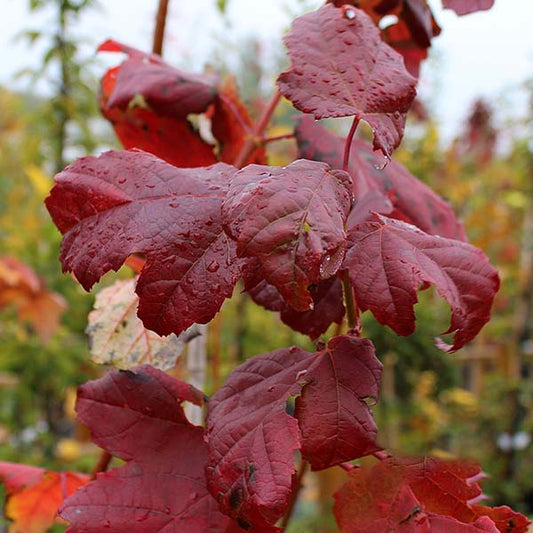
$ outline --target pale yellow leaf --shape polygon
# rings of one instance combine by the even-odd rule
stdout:
[[[121,369],[128,369],[138,365],[147,363],[162,370],[166,370],[173,367],[183,348],[183,341],[173,333],[167,337],[162,337],[144,327],[137,315],[138,297],[135,293],[135,279],[123,281],[119,281],[109,287],[102,290],[96,295],[95,306],[88,318],[89,323],[86,331],[89,336],[91,357],[94,362],[101,364],[109,364]]]

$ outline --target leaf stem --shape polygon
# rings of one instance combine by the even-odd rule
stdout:
[[[359,123],[360,119],[357,114],[354,118],[353,122],[348,135],[346,139],[345,146],[343,162],[343,170],[348,172],[349,161],[352,143],[354,137]]]
[[[153,43],[152,52],[161,56],[163,52],[163,46],[166,23],[167,17],[169,0],[159,0],[158,10],[156,17],[156,26],[155,26]]]
[[[355,469],[358,469],[359,467],[359,466],[351,464],[352,463],[343,462],[345,463],[340,463],[338,466],[347,472],[349,472]]]
[[[108,468],[113,456],[107,451],[103,450],[95,467],[91,475],[91,480],[96,480],[97,474],[102,472],[106,472]]]
[[[392,456],[388,454],[383,452],[377,451],[372,454],[373,456],[381,461],[383,461]]]
[[[280,141],[278,140],[292,139],[295,137],[295,133],[286,133],[288,134],[284,134],[270,137],[265,137],[261,140],[262,144],[266,144],[271,142]]]
[[[233,164],[236,168],[242,168],[246,164],[250,157],[256,149],[258,145],[258,140],[260,141],[264,133],[281,98],[281,93],[276,89],[275,93],[265,108],[260,118],[256,124],[253,131],[244,144]]]
[[[351,330],[355,330],[360,334],[362,328],[359,313],[359,309],[354,298],[353,291],[349,278],[348,271],[344,271],[342,280],[343,286],[344,297],[347,315],[348,328]]]
[[[296,503],[298,499],[299,493],[303,485],[302,483],[303,479],[308,467],[308,462],[302,459],[298,471],[296,479],[296,484],[291,496],[291,498],[286,512],[282,521],[281,526],[282,531],[285,531],[291,519]]]

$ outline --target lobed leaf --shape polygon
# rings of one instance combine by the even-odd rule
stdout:
[[[223,216],[230,235],[236,240],[238,256],[258,259],[262,274],[267,281],[278,289],[284,300],[297,311],[305,311],[311,308],[313,301],[307,287],[336,274],[344,253],[346,242],[344,226],[351,205],[351,181],[347,172],[331,170],[327,164],[302,160],[298,160],[285,168],[250,165],[234,175],[223,208]]]
[[[492,519],[491,514],[498,514],[500,508],[491,509],[487,507],[472,505],[468,502],[482,496],[481,487],[473,480],[481,474],[481,469],[473,463],[465,461],[443,461],[433,458],[397,458],[391,457],[370,468],[355,469],[348,474],[349,479],[335,495],[334,513],[341,531],[352,533],[385,533],[393,530],[402,533],[478,533],[484,531],[494,533],[526,533],[529,522],[525,516],[507,509],[506,519],[497,524]]]
[[[406,114],[415,96],[416,81],[405,69],[402,57],[381,40],[379,31],[367,14],[358,9],[347,6],[340,9],[328,4],[318,10],[297,18],[285,39],[292,63],[290,70],[281,74],[277,80],[281,92],[301,111],[314,114],[315,118],[354,116],[369,123],[374,131],[374,149],[380,149],[388,157],[397,146],[403,135]]]
[[[411,223],[427,233],[460,240],[467,240],[463,226],[457,219],[450,205],[426,185],[415,177],[401,164],[392,160],[384,167],[382,158],[375,154],[368,143],[355,138],[351,147],[351,155],[348,170],[353,178],[353,190],[355,197],[355,203],[349,215],[348,226],[354,226],[372,217],[371,212],[381,213]],[[333,168],[342,168],[345,140],[333,134],[308,117],[303,117],[299,121],[295,131],[300,157],[308,159],[326,162]]]
[[[89,340],[91,359],[98,364],[109,364],[121,369],[129,369],[140,364],[147,363],[162,370],[166,370],[175,366],[177,358],[181,355],[184,344],[182,339],[173,334],[166,337],[162,337],[144,327],[137,315],[137,310],[139,299],[135,293],[135,279],[119,281],[97,293],[95,298],[94,309],[88,314],[88,326],[86,330]]]
[[[475,337],[482,327],[489,319],[492,302],[499,287],[499,276],[482,251],[466,243],[426,234],[414,226],[376,214],[376,221],[362,223],[349,229],[348,237],[349,244],[343,266],[348,271],[358,305],[363,311],[369,309],[381,324],[388,325],[400,335],[409,335],[415,330],[415,319],[413,307],[417,300],[416,292],[421,284],[434,284],[438,292],[450,305],[452,313],[450,327],[445,333],[455,332],[453,345],[448,345],[438,338],[437,345],[446,352],[452,352],[460,348]]]
[[[382,366],[375,357],[373,347],[369,340],[345,336],[332,338],[327,347],[315,353],[310,353],[296,347],[283,349],[255,357],[235,369],[226,383],[210,400],[206,434],[209,448],[209,459],[206,471],[209,489],[219,502],[223,511],[238,520],[243,527],[253,527],[260,531],[272,531],[271,526],[285,513],[291,492],[294,470],[293,452],[301,448],[303,456],[315,469],[324,468],[371,453],[378,449],[375,443],[376,429],[365,397],[377,397]],[[296,398],[295,418],[286,413],[288,398],[302,394]]]
[[[205,485],[204,468],[207,455],[202,429],[189,423],[180,404],[184,401],[192,401],[201,406],[204,396],[191,386],[146,365],[127,372],[113,371],[101,379],[87,383],[79,389],[77,405],[78,418],[91,429],[92,439],[109,452],[127,461],[126,465],[98,475],[96,479],[67,500],[60,510],[60,515],[71,523],[70,533],[86,533],[106,531],[112,533],[158,531],[188,533],[228,533],[235,530],[228,519],[218,511],[215,500],[210,496]]]
[[[207,168],[193,169],[178,169],[149,154],[141,152],[110,152],[100,156],[81,158],[56,176],[56,184],[45,203],[54,221],[64,236],[60,256],[64,271],[72,271],[87,291],[109,270],[117,270],[132,253],[145,253],[147,260],[138,280],[137,290],[140,300],[138,313],[146,327],[162,335],[182,332],[194,323],[205,323],[212,319],[226,298],[230,297],[241,270],[241,261],[236,257],[235,243],[226,236],[222,226],[221,207],[234,167],[220,163]]]

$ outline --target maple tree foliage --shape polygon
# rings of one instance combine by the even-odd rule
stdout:
[[[495,533],[526,533],[529,525],[529,519],[505,506],[492,508],[476,504],[479,499],[484,497],[478,481],[483,477],[480,467],[473,463],[462,460],[445,461],[432,458],[395,458],[391,457],[370,468],[355,469],[350,472],[348,480],[335,496],[335,515],[342,532],[354,533],[378,533],[390,531],[425,533],[430,532],[472,533],[484,531]]]
[[[335,513],[342,532],[497,532],[523,533],[529,521],[506,507],[490,508],[480,505],[479,468],[469,463],[419,459],[382,458],[370,404],[378,399],[382,368],[370,339],[362,339],[354,309],[371,310],[379,321],[404,336],[414,331],[416,291],[432,283],[451,307],[452,345],[439,341],[441,349],[453,352],[472,339],[486,322],[500,280],[483,253],[467,243],[463,228],[450,206],[390,157],[402,138],[406,114],[415,97],[416,71],[439,29],[425,0],[333,2],[296,19],[285,40],[292,66],[278,77],[278,89],[299,110],[317,118],[354,116],[348,138],[339,139],[304,115],[295,128],[300,159],[282,167],[266,165],[264,132],[281,95],[275,94],[255,126],[233,80],[184,72],[165,63],[161,58],[109,40],[99,50],[126,53],[126,60],[103,76],[100,106],[127,150],[82,158],[59,173],[46,205],[63,238],[60,260],[88,291],[107,272],[130,262],[138,275],[136,294],[118,302],[118,314],[101,319],[100,311],[112,312],[114,286],[102,295],[91,328],[105,334],[99,351],[118,352],[124,367],[151,353],[145,326],[161,335],[179,334],[193,324],[211,321],[240,278],[253,301],[280,314],[281,321],[315,339],[346,316],[349,330],[308,351],[295,346],[252,357],[236,368],[209,401],[195,388],[148,365],[111,373],[78,389],[77,413],[99,447],[127,464],[102,473],[66,500],[59,511],[73,532],[141,532],[164,531],[228,533],[246,530],[259,533],[279,531],[278,520],[289,515],[298,491],[295,455],[316,471],[338,465],[350,470],[348,483],[337,494]],[[181,405],[186,401],[207,408],[205,428],[190,424]],[[369,123],[374,133],[373,147],[354,136],[360,119]],[[358,469],[345,463],[373,454],[384,459],[372,469]],[[375,24],[388,14],[400,16],[397,24],[381,32]],[[148,346],[140,356],[131,346],[140,336]],[[136,304],[144,327],[131,316]],[[446,2],[459,13],[463,2]],[[135,280],[119,284],[132,288]]]
[[[285,348],[253,358],[236,368],[223,387],[210,399],[207,426],[209,457],[206,473],[211,493],[216,495],[223,510],[242,524],[260,527],[267,531],[286,510],[292,486],[292,476],[295,470],[293,452],[299,449],[314,469],[321,469],[366,455],[379,449],[375,441],[376,429],[366,398],[377,399],[382,366],[375,356],[372,343],[368,340],[341,335],[330,340],[326,348],[315,353],[309,353],[297,347]],[[287,400],[292,396],[297,396],[294,417],[286,413]]]
[[[240,273],[240,262],[236,256],[234,243],[222,229],[221,206],[233,167],[220,163],[203,169],[179,169],[151,155],[141,152],[108,152],[97,158],[91,157],[80,159],[57,176],[56,185],[47,201],[47,206],[56,224],[65,235],[61,255],[65,270],[71,270],[87,290],[106,272],[118,269],[130,254],[145,253],[147,260],[137,283],[137,292],[140,298],[139,316],[147,327],[162,335],[184,331],[194,322],[208,322],[219,309],[225,298],[230,296]]]
[[[258,282],[251,278],[247,278],[246,290],[254,302],[271,311],[279,312],[281,321],[286,324],[294,330],[307,335],[314,339],[325,333],[332,323],[341,324],[345,314],[343,299],[342,283],[338,277],[334,277],[310,287],[309,292],[313,301],[313,309],[301,312],[295,310],[283,300],[278,290],[263,279]]]
[[[93,441],[110,453],[126,461],[126,465],[98,475],[96,480],[91,482],[66,501],[60,510],[60,515],[71,523],[70,532],[122,532],[173,531],[183,533],[230,533],[231,521],[219,512],[215,501],[207,491],[204,475],[204,467],[207,455],[202,428],[193,426],[187,419],[181,405],[185,400],[201,406],[204,400],[203,394],[190,385],[177,380],[150,366],[142,366],[129,371],[111,372],[99,380],[86,383],[79,389],[76,409],[79,418],[91,431]]]

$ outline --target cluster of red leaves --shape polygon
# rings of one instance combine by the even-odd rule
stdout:
[[[478,465],[465,461],[443,461],[432,458],[389,458],[370,468],[353,469],[349,474],[349,479],[335,496],[335,515],[341,531],[345,533],[378,533],[392,531],[400,533],[512,533],[527,533],[530,522],[527,518],[505,506],[493,508],[476,504],[484,497],[477,481],[484,477]]]
[[[178,168],[142,152],[110,152],[98,158],[81,158],[56,177],[56,185],[46,203],[55,223],[65,235],[61,255],[64,269],[72,271],[87,290],[109,269],[118,269],[131,254],[143,253],[147,259],[137,286],[140,319],[159,334],[179,333],[194,323],[210,322],[241,276],[253,298],[267,308],[280,311],[282,320],[315,338],[344,315],[338,276],[347,270],[361,310],[370,309],[380,321],[404,336],[413,331],[417,287],[433,283],[452,308],[451,332],[457,332],[453,345],[440,345],[449,352],[457,349],[473,338],[487,320],[499,279],[483,254],[464,242],[464,232],[449,206],[395,162],[387,171],[376,171],[378,157],[363,141],[354,141],[348,172],[333,169],[342,166],[341,141],[304,119],[295,130],[303,158],[283,168],[252,164],[239,171],[223,163],[191,169]],[[407,74],[397,53],[381,41],[375,25],[363,11],[346,6],[340,9],[327,5],[296,20],[286,39],[292,61],[291,69],[279,76],[280,89],[297,107],[318,117],[351,115],[369,122],[375,130],[374,145],[388,156],[402,136],[405,113],[414,95],[414,79]],[[177,72],[157,58],[120,46],[130,57],[120,68],[106,108],[128,113],[142,100],[144,112],[181,121],[187,114],[202,111],[220,99],[213,80]],[[189,150],[187,138],[178,138],[175,154]],[[383,217],[373,222],[373,212],[411,223],[400,225]],[[361,268],[369,256],[382,258],[369,269]],[[384,254],[380,235],[387,236],[391,249]],[[119,45],[109,41],[101,48],[117,50]],[[242,138],[238,142],[226,146],[231,153],[236,151]],[[243,106],[235,99],[233,109]],[[123,117],[117,124],[130,123]]]
[[[104,76],[100,105],[125,147],[142,149],[82,158],[60,173],[46,205],[64,237],[61,254],[64,271],[72,271],[87,290],[109,270],[116,270],[135,253],[144,256],[137,285],[139,316],[147,327],[163,335],[212,320],[240,277],[254,301],[280,313],[283,322],[315,338],[344,316],[341,277],[350,286],[360,310],[370,309],[379,321],[405,336],[414,330],[416,291],[432,283],[451,307],[452,345],[437,341],[442,350],[455,351],[474,337],[488,320],[499,277],[482,252],[465,242],[464,232],[449,206],[396,162],[379,172],[380,159],[367,144],[356,139],[345,151],[343,141],[303,118],[295,130],[302,159],[281,168],[265,165],[263,150],[242,151],[251,130],[251,120],[231,81],[221,85],[216,77],[181,72],[156,57],[108,40],[100,49],[128,54],[127,60]],[[126,461],[126,465],[101,474],[65,502],[59,514],[71,523],[70,532],[171,531],[233,533],[244,530],[265,533],[279,531],[275,524],[287,511],[295,485],[295,451],[317,471],[377,452],[376,427],[367,401],[377,399],[382,369],[370,341],[351,334],[335,337],[312,353],[293,346],[254,357],[235,369],[224,386],[208,401],[206,429],[194,426],[186,419],[181,402],[205,403],[201,392],[150,367],[112,373],[79,389],[77,415],[90,428],[94,441],[109,453]],[[415,95],[416,80],[407,72],[400,55],[384,42],[374,22],[387,13],[401,13],[400,29],[425,48],[437,30],[425,0],[365,1],[344,5],[335,2],[296,19],[286,39],[292,66],[278,77],[279,90],[300,110],[318,118],[350,116],[368,122],[374,131],[374,148],[389,158],[403,135],[405,117]],[[490,510],[472,504],[480,494],[469,465],[387,460],[376,468],[386,481],[373,486],[376,473],[356,470],[338,496],[336,514],[342,531],[476,531],[523,532],[528,520],[506,508]],[[427,489],[437,476],[441,492]],[[246,159],[249,164],[238,170],[231,164]],[[460,13],[463,2],[446,2]],[[359,487],[368,495],[363,508]],[[460,502],[467,511],[458,515]]]
[[[115,371],[80,388],[76,407],[79,419],[89,427],[94,442],[127,463],[102,474],[75,493],[61,506],[60,515],[71,523],[70,533],[170,531],[184,533],[234,533],[245,530],[261,533],[280,531],[273,525],[286,510],[294,485],[294,451],[298,449],[316,470],[376,451],[375,426],[365,399],[376,396],[381,370],[370,341],[347,336],[332,338],[327,347],[312,354],[294,347],[255,357],[236,369],[224,387],[209,400],[206,431],[189,423],[180,404],[185,400],[201,406],[205,399],[198,390],[146,365],[130,371]],[[479,466],[463,461],[388,458],[372,468],[353,469],[348,480],[336,495],[335,515],[341,531],[355,533],[415,532],[470,533],[479,532],[526,533],[529,520],[506,507],[491,508],[476,504],[483,496],[476,481],[482,477]],[[287,413],[287,400],[296,396],[293,416]]]
[[[43,342],[47,342],[59,326],[60,318],[66,307],[66,303],[60,295],[47,289],[42,279],[28,266],[13,258],[5,257],[0,259],[0,309],[11,306],[15,308],[20,320],[29,322]]]

